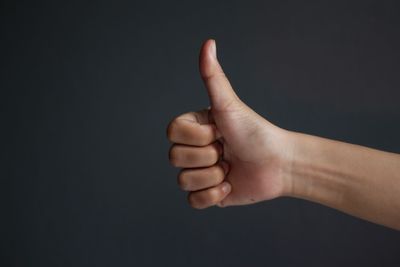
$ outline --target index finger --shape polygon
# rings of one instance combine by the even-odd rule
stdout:
[[[177,117],[170,122],[167,128],[167,135],[169,140],[174,143],[196,146],[205,146],[210,144],[216,141],[219,136],[218,131],[215,124],[209,122],[208,115],[208,110],[196,112],[191,112],[183,114]]]

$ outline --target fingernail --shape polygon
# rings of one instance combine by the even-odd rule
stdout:
[[[212,57],[216,59],[217,57],[216,42],[217,41],[213,40],[211,46],[211,55],[214,56]]]
[[[231,187],[229,183],[228,182],[224,182],[222,186],[222,190],[224,194],[225,193],[229,192]]]

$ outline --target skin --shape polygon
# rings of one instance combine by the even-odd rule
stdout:
[[[286,130],[275,125],[259,115],[239,99],[224,73],[217,59],[215,40],[207,40],[202,46],[199,58],[200,73],[208,93],[211,106],[203,110],[185,113],[173,119],[169,124],[167,130],[168,139],[173,143],[169,152],[170,164],[181,169],[178,178],[179,187],[188,192],[188,202],[193,208],[202,209],[214,206],[224,207],[250,204],[283,196],[301,198],[328,206],[357,217],[400,230],[400,155]]]

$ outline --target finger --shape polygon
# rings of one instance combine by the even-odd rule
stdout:
[[[201,109],[203,110],[188,112],[180,115],[176,118],[180,118],[188,120],[199,123],[200,124],[206,124],[211,123],[209,116],[209,110],[208,108],[206,109]]]
[[[207,167],[214,165],[222,154],[222,147],[220,143],[216,142],[209,145],[201,147],[189,146],[185,145],[175,144],[171,147],[169,155],[169,159],[171,164],[176,167],[186,168],[190,168]]]
[[[201,124],[201,121],[204,122],[209,119],[203,117],[208,116],[203,112],[191,112],[182,115],[176,118],[169,123],[167,130],[167,135],[169,140],[174,143],[190,145],[195,146],[204,146],[216,141],[219,136],[217,129],[215,125],[210,123],[205,124]]]
[[[205,168],[191,169],[184,169],[179,173],[178,178],[178,183],[181,189],[187,191],[195,191],[204,189],[212,187],[222,183],[224,179],[227,172],[227,168],[222,165],[224,164],[220,163],[213,166]]]
[[[218,203],[228,195],[231,189],[231,185],[227,182],[224,182],[214,187],[199,191],[196,191],[189,193],[188,197],[188,201],[190,205],[194,208],[199,209],[203,209],[217,204]]]
[[[229,107],[232,107],[240,102],[238,97],[234,91],[229,81],[225,75],[222,68],[219,63],[217,58],[216,45],[215,40],[210,39],[205,42],[202,47],[199,58],[199,63],[200,73],[205,84],[206,85],[212,108],[216,110],[225,110]]]

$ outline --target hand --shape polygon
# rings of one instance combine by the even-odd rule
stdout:
[[[183,190],[189,191],[188,200],[191,206],[195,208],[204,208],[215,205],[221,207],[233,205],[244,205],[274,198],[288,194],[291,189],[290,168],[290,161],[292,154],[291,138],[289,132],[272,124],[256,113],[239,99],[232,88],[217,59],[215,40],[208,40],[202,45],[199,61],[200,73],[207,89],[211,104],[210,108],[195,112],[190,112],[179,116],[170,122],[167,131],[169,140],[174,143],[169,151],[170,161],[173,166],[183,168],[178,177],[178,183]]]

